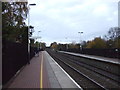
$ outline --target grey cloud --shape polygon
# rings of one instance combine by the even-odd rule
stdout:
[[[65,41],[65,37],[69,37],[70,40],[75,39],[73,40],[77,40],[78,36],[78,31],[82,31],[84,32],[82,36],[83,38],[81,39],[86,40],[88,40],[93,38],[97,36],[101,36],[107,33],[108,29],[113,26],[116,26],[117,24],[117,18],[114,13],[117,9],[117,3],[115,2],[109,2],[107,3],[103,1],[100,2],[102,3],[93,4],[93,7],[90,3],[88,7],[87,4],[87,0],[80,2],[80,0],[74,0],[76,1],[71,0],[71,2],[62,2],[54,4],[49,5],[49,3],[45,4],[44,2],[45,7],[41,9],[38,8],[36,11],[34,8],[34,13],[30,12],[32,13],[31,18],[31,25],[32,23],[35,27],[36,31],[40,29],[44,30],[43,31],[43,33],[41,33],[41,35],[48,43],[48,39],[50,41],[61,41],[59,40]],[[101,15],[98,15],[93,13],[94,9],[96,9],[96,7],[100,5],[103,4],[108,8],[108,12],[104,13],[101,12]],[[82,9],[81,7],[82,4]],[[110,20],[112,21],[109,21]]]

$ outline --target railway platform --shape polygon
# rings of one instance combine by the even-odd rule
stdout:
[[[37,56],[33,57],[29,64],[26,65],[19,71],[18,72],[10,81],[6,86],[5,88],[75,88],[82,89],[66,72],[62,69],[46,51],[41,51],[40,53],[39,51],[39,56]]]
[[[116,58],[109,58],[100,56],[90,55],[82,54],[70,52],[60,51],[59,52],[68,54],[82,57],[92,59],[98,60],[111,63],[120,64],[120,60]]]

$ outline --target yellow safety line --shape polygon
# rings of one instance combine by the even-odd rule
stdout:
[[[42,55],[41,64],[40,77],[40,88],[43,88],[43,53]]]

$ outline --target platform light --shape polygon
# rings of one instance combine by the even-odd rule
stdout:
[[[30,14],[28,9],[28,63],[30,63],[30,36],[29,38],[30,32]],[[33,4],[29,4],[28,7],[29,9],[30,7],[31,6],[35,6],[36,4],[34,2]]]

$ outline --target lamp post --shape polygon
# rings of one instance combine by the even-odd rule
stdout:
[[[68,44],[66,42],[66,48],[68,51]],[[69,38],[66,37],[65,39],[67,40]]]
[[[40,51],[42,48],[42,39],[40,42]]]
[[[80,49],[82,50],[82,43],[80,38]],[[78,32],[78,35],[79,33],[81,38],[81,34],[83,34],[83,32]]]
[[[28,64],[30,64],[30,37],[29,39],[30,35],[30,14],[28,9]],[[28,7],[29,10],[30,8],[30,6],[35,6],[37,4],[29,4]]]
[[[42,31],[38,31],[38,35],[37,35],[39,38],[39,33]],[[39,42],[39,39],[38,40]]]
[[[42,31],[38,31],[38,43],[39,41],[38,47],[39,51],[41,48],[41,42],[39,40],[39,33]]]

